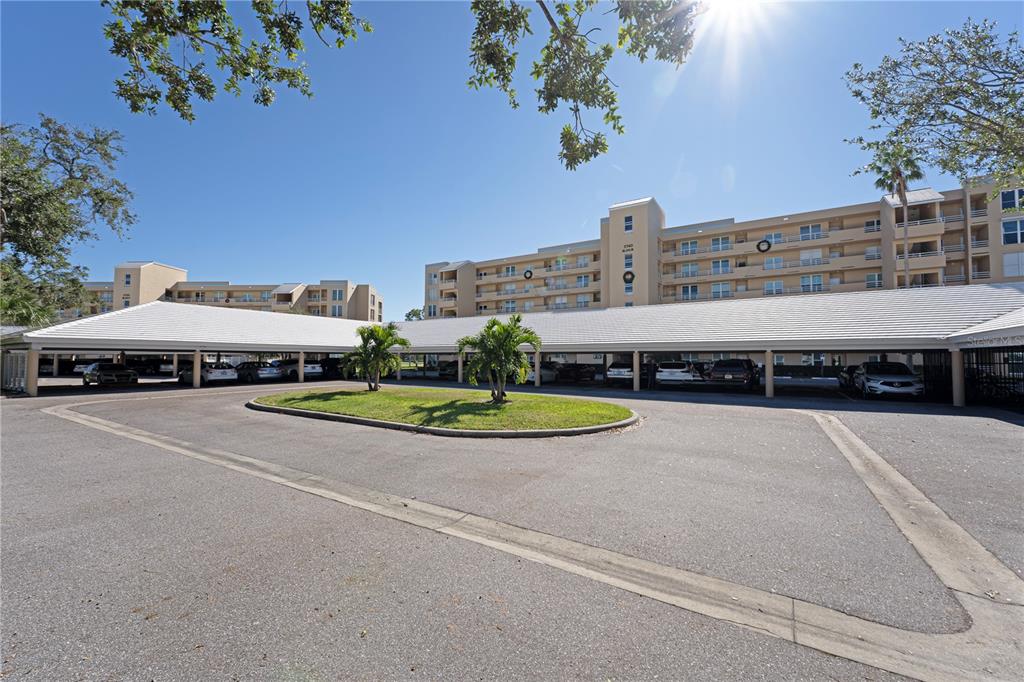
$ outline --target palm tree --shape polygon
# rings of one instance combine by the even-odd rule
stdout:
[[[880,142],[865,143],[863,147],[874,152],[874,160],[857,172],[870,173],[876,177],[875,187],[899,198],[903,209],[903,224],[904,281],[906,287],[910,287],[909,232],[909,222],[907,192],[909,183],[923,179],[924,175],[920,168],[918,159],[905,144],[894,139],[890,138]]]
[[[400,356],[391,351],[395,346],[409,348],[410,342],[399,335],[397,323],[391,322],[386,325],[369,325],[360,327],[356,330],[360,338],[360,344],[351,352],[344,356],[342,363],[346,370],[357,370],[366,382],[370,391],[379,391],[381,375],[400,368],[401,364]]]
[[[506,323],[492,317],[478,334],[464,337],[458,340],[458,351],[462,354],[468,347],[473,353],[466,367],[470,384],[476,385],[480,374],[486,374],[490,386],[492,402],[498,405],[506,402],[505,386],[509,376],[513,377],[515,382],[520,384],[525,381],[529,370],[529,363],[526,353],[520,348],[525,345],[532,347],[535,353],[540,352],[541,339],[531,328],[521,326],[522,315],[512,314]]]

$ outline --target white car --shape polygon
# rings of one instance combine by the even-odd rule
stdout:
[[[288,380],[298,380],[298,360],[294,358],[282,360],[275,361],[270,364],[275,366],[281,370],[282,377]],[[319,378],[323,376],[323,368],[319,360],[312,360],[308,359],[304,361],[303,367],[304,379]]]
[[[554,366],[550,363],[541,363],[541,383],[553,383],[558,381],[558,373]],[[532,366],[527,375],[527,383],[533,383],[535,379],[535,373]]]
[[[679,384],[705,380],[703,376],[695,369],[691,363],[680,361],[669,361],[660,363],[657,368],[656,377],[657,383],[672,384]]]
[[[868,362],[860,365],[854,373],[853,384],[855,389],[865,398],[882,395],[901,395],[920,396],[924,394],[925,388],[923,381],[906,364],[891,362]]]
[[[208,382],[229,381],[237,381],[238,377],[236,370],[230,365],[226,363],[203,363],[201,367],[200,376],[200,384],[205,386]],[[185,384],[190,384],[193,380],[193,367],[190,365],[182,369],[178,378],[179,382]]]

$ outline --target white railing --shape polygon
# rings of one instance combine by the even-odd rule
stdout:
[[[962,252],[966,249],[964,244],[955,244],[953,245],[948,245],[943,247],[943,251],[947,253],[955,253]]]
[[[880,224],[876,224],[874,225],[864,225],[864,233],[871,233],[878,232],[882,229]]]
[[[971,248],[987,248],[989,245],[989,240],[971,240]]]
[[[971,276],[974,279],[988,279],[992,276],[989,271],[974,271]]]
[[[923,258],[942,255],[944,251],[938,250],[940,251],[920,252],[914,252],[910,253],[908,257],[912,259],[917,258]],[[907,257],[905,254],[897,254],[897,260],[901,260]]]
[[[693,296],[678,295],[668,298],[676,302],[686,302],[710,300],[716,300],[730,298],[734,298],[734,292],[729,291],[717,294],[705,294]]]
[[[828,258],[815,258],[811,259],[803,259],[796,261],[783,262],[781,264],[770,267],[762,266],[762,270],[768,271],[791,268],[816,266],[828,264],[831,260]]]
[[[864,254],[865,260],[880,260],[882,257],[881,253],[876,253],[868,252]]]
[[[966,281],[966,275],[943,275],[943,282],[947,283],[954,282],[962,282]]]
[[[865,285],[867,289],[879,289],[884,287],[882,281],[865,281]]]
[[[974,218],[977,217],[987,217],[987,209],[982,209],[975,209],[970,211],[970,217]]]

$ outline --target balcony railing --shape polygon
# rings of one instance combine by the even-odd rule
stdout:
[[[966,282],[966,276],[962,274],[957,275],[943,275],[943,283],[951,283]]]
[[[670,300],[677,302],[685,302],[711,300],[725,299],[734,297],[734,292],[729,291],[716,294],[684,295],[677,295],[673,297],[666,297]]]
[[[880,260],[882,257],[881,253],[873,252],[866,252],[864,255],[865,260]]]
[[[722,275],[734,274],[731,269],[717,270],[711,269],[713,270],[704,270],[680,271],[672,273],[672,279],[684,279],[703,276]]]
[[[872,225],[864,225],[864,233],[871,233],[878,232],[882,229],[880,224],[874,224]]]
[[[943,251],[947,253],[957,253],[965,251],[965,244],[955,244],[953,245],[947,245],[943,247]]]
[[[588,261],[584,263],[579,262],[575,263],[568,263],[561,265],[554,265],[543,268],[543,272],[558,272],[577,269],[594,267],[595,262],[591,261]]]
[[[802,285],[794,287],[785,287],[781,289],[767,289],[763,292],[765,296],[772,296],[796,294],[807,293],[818,293],[831,291],[831,286],[824,284],[811,284],[809,285]]]
[[[797,261],[789,261],[774,265],[772,267],[762,266],[763,270],[768,271],[791,268],[814,266],[828,264],[831,260],[828,258],[815,258],[811,259],[801,259]]]
[[[942,255],[943,251],[939,249],[938,251],[920,252],[911,252],[908,257],[912,259],[917,258],[923,258]],[[908,256],[904,254],[897,254],[897,260],[901,260]]]
[[[878,280],[866,280],[865,283],[865,288],[870,289],[879,289],[883,287],[882,281]]]
[[[989,240],[971,240],[971,248],[987,248],[989,245]]]
[[[977,270],[972,273],[971,277],[974,279],[988,279],[992,276],[989,271],[983,271]]]
[[[984,209],[975,209],[970,211],[970,217],[974,218],[979,217],[987,217],[987,209],[983,208]]]

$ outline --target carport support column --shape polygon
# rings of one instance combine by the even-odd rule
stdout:
[[[34,397],[38,395],[39,356],[39,351],[33,350],[29,350],[26,354],[25,383],[25,392],[30,396]]]
[[[298,382],[303,384],[304,380],[304,374],[305,354],[302,350],[298,354],[297,372]]]
[[[464,363],[464,354],[460,352],[457,359],[457,383],[463,383]]]
[[[641,374],[640,351],[633,351],[633,390],[637,392],[640,390],[641,380]]]
[[[541,354],[539,350],[534,352],[534,375],[535,373],[534,383],[535,387],[541,387]]]
[[[59,368],[59,354],[55,353],[53,355],[53,364],[51,369],[51,373],[53,377],[57,377],[59,373],[58,366]]]
[[[399,362],[398,366],[396,370],[396,381],[402,381],[402,363],[404,362],[403,357],[401,353],[398,353]]]
[[[966,403],[965,396],[965,374],[963,354],[961,349],[958,348],[950,350],[951,358],[952,382],[952,397],[953,405],[957,407],[964,407]]]
[[[201,384],[201,375],[202,353],[199,349],[193,352],[192,377],[192,382],[193,388],[199,388]]]
[[[775,394],[774,391],[774,352],[770,351],[765,351],[764,358],[764,369],[765,391],[765,396],[768,398],[773,398]]]
[[[179,371],[179,367],[178,354],[173,352],[172,357],[172,376],[177,378]]]

